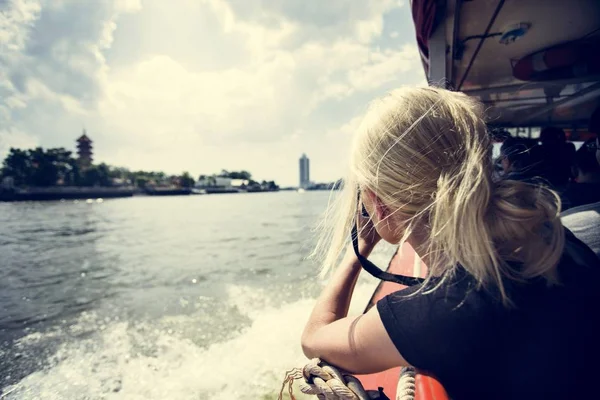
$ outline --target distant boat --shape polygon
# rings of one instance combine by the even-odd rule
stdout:
[[[305,189],[303,188],[298,188],[297,192],[300,193],[304,193],[305,191]]]
[[[206,194],[226,194],[241,193],[241,190],[237,188],[227,187],[207,187],[205,190]]]
[[[158,187],[154,188],[146,188],[145,190],[146,194],[153,196],[169,196],[186,195],[190,195],[192,192],[192,190],[188,188],[164,187]]]

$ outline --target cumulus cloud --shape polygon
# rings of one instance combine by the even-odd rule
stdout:
[[[23,132],[16,130],[12,129],[8,129],[3,131],[0,135],[0,154],[6,154],[11,147],[22,148],[32,148],[38,146],[38,140],[33,136]]]
[[[107,0],[88,2],[69,0],[43,2],[14,0],[0,6],[0,40],[7,44],[0,49],[0,87],[1,153],[11,145],[37,144],[69,147],[84,125],[96,143],[96,160],[137,168],[210,173],[225,168],[249,168],[258,178],[274,178],[286,184],[295,184],[297,155],[306,151],[313,159],[314,176],[323,180],[334,179],[342,171],[336,165],[346,148],[329,132],[349,132],[370,98],[399,85],[424,80],[413,37],[390,38],[385,32],[387,20],[399,10],[410,12],[400,1],[372,0],[366,2],[283,0],[188,0],[172,3],[159,0]]]
[[[301,0],[231,0],[229,4],[232,14],[241,19],[250,21],[265,26],[285,21],[300,29],[293,29],[293,34],[288,37],[289,43],[296,45],[307,40],[318,38],[322,40],[329,41],[345,38],[349,38],[362,43],[368,43],[374,38],[381,34],[383,27],[383,17],[388,11],[403,5],[403,1],[391,0],[374,0],[358,2],[352,2],[344,0],[333,0],[325,2],[316,0],[305,1]]]

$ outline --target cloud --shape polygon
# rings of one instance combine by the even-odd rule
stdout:
[[[389,0],[357,2],[334,0],[327,2],[291,0],[183,0],[174,4],[156,0],[110,0],[87,2],[71,0],[39,2],[13,1],[1,6],[0,37],[10,44],[0,50],[0,108],[2,151],[11,143],[25,143],[24,136],[44,146],[70,146],[79,131],[85,126],[95,142],[96,160],[138,168],[201,173],[238,168],[249,169],[261,178],[274,178],[288,184],[296,183],[296,156],[304,151],[313,154],[317,179],[332,179],[340,174],[335,162],[343,150],[328,133],[336,130],[345,132],[370,99],[398,85],[423,81],[421,67],[413,38],[391,38],[386,32],[387,21],[400,10],[409,11],[401,2]]]
[[[26,133],[14,130],[5,130],[0,137],[0,154],[6,154],[10,149],[12,147],[24,149],[33,148],[38,145],[38,140],[34,137]]]
[[[40,4],[35,2],[15,1],[7,4],[0,14],[0,41],[3,45],[0,52],[0,97],[5,100],[0,102],[0,122],[1,126],[7,126],[11,120],[11,110],[14,108],[23,108],[26,104],[23,99],[14,96],[18,89],[15,84],[20,82],[13,82],[11,78],[14,72],[16,61],[21,58],[29,38],[30,30],[39,16],[41,8]]]
[[[348,121],[339,127],[337,127],[328,131],[327,134],[328,137],[333,137],[337,140],[347,140],[356,132],[360,125],[364,117],[364,114],[359,114]]]
[[[383,27],[383,16],[388,12],[403,5],[404,1],[384,0],[374,0],[358,2],[352,2],[344,0],[332,0],[325,2],[314,0],[233,0],[228,3],[232,14],[239,19],[246,20],[264,26],[275,25],[279,22],[284,21],[300,28],[293,30],[293,35],[289,38],[289,43],[296,45],[307,40],[318,38],[325,41],[331,41],[349,37],[362,43],[368,43],[374,38],[380,35]],[[216,1],[223,4],[221,0]]]

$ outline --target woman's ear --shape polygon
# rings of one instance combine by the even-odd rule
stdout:
[[[378,220],[380,221],[384,219],[384,218],[388,216],[388,210],[379,197],[373,192],[367,189],[366,193],[369,198],[370,203],[374,206],[376,215]]]

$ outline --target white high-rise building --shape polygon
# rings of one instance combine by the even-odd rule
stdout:
[[[310,170],[309,159],[304,153],[299,160],[299,170],[300,174],[299,178],[299,188],[305,189],[310,186]]]

